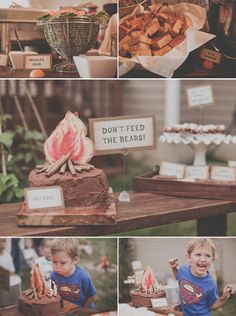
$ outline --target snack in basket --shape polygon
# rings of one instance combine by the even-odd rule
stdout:
[[[94,151],[94,145],[91,139],[85,136],[87,132],[85,125],[79,118],[77,113],[73,113],[68,111],[63,119],[45,142],[44,147],[44,152],[46,157],[46,161],[44,165],[39,165],[36,169],[31,171],[29,177],[30,187],[41,187],[58,185],[62,187],[66,207],[80,207],[85,209],[90,208],[100,211],[108,209],[112,201],[109,194],[108,181],[103,170],[96,168],[87,162],[92,158]]]
[[[191,26],[191,22],[189,18],[185,16],[181,16],[169,11],[167,12],[159,12],[159,9],[154,9],[151,7],[144,11],[145,12],[132,15],[127,18],[122,20],[119,26],[119,46],[120,56],[124,57],[145,56],[162,56],[167,53],[182,42],[185,38],[185,31]]]
[[[151,303],[151,299],[163,298],[167,297],[165,292],[158,283],[156,279],[153,271],[150,266],[147,266],[144,271],[142,275],[141,282],[141,286],[137,289],[133,291],[130,292],[131,297],[133,306],[138,307],[151,307],[152,305]]]
[[[41,316],[56,315],[60,311],[61,307],[61,302],[60,304],[61,299],[59,294],[57,293],[57,289],[55,283],[51,281],[51,288],[47,288],[43,274],[38,265],[39,264],[35,264],[32,269],[31,284],[31,288],[25,291],[23,291],[19,299],[19,311],[22,315],[26,316],[41,315]]]

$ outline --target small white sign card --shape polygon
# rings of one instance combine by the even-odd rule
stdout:
[[[151,299],[152,308],[163,308],[168,306],[167,299],[165,298],[158,298],[156,299]]]
[[[179,164],[167,162],[162,162],[160,168],[159,174],[163,176],[172,176],[177,178],[178,179],[182,179],[184,176],[185,169],[185,165],[183,164]]]
[[[141,261],[132,261],[131,263],[133,270],[137,270],[142,269],[142,265]]]
[[[210,178],[214,180],[232,181],[235,181],[236,179],[236,177],[235,168],[222,166],[212,166],[211,169],[211,173]]]
[[[43,211],[47,211],[47,213],[51,211],[54,213],[60,212],[64,212],[64,202],[63,191],[61,187],[59,186],[49,186],[47,187],[38,187],[26,188],[24,191],[27,211],[32,212]]]
[[[156,120],[154,115],[149,115],[145,116],[124,116],[103,118],[89,119],[90,136],[93,140],[95,144],[95,155],[99,155],[115,153],[121,153],[121,150],[125,148],[129,151],[145,150],[150,149],[156,149],[157,144]]]
[[[185,171],[185,179],[193,180],[198,179],[208,179],[209,177],[209,167],[207,166],[186,166]]]
[[[212,88],[212,86],[210,85],[203,85],[205,86],[201,86],[189,88],[187,89],[187,93],[188,103],[190,107],[200,106],[212,104],[214,103]]]
[[[2,267],[0,267],[0,288],[5,290],[8,291],[10,290],[10,272]]]
[[[141,284],[142,276],[144,271],[142,270],[137,270],[134,272],[135,278],[135,284]]]
[[[24,69],[51,69],[52,67],[52,55],[50,54],[37,54],[33,55],[25,55],[24,58]]]
[[[0,54],[0,66],[6,66],[7,65],[8,55],[2,54]]]

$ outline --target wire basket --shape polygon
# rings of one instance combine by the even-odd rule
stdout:
[[[77,56],[81,54],[85,54],[88,50],[92,48],[96,42],[99,31],[99,23],[97,19],[85,16],[87,17],[69,18],[59,18],[52,21],[41,22],[39,25],[43,26],[44,30],[45,37],[51,48],[55,50],[58,54],[62,56],[65,60],[59,64],[55,65],[55,70],[59,72],[70,73],[77,73],[76,67],[73,60],[73,56]]]

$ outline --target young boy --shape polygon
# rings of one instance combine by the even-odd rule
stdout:
[[[51,275],[51,280],[54,281],[58,289],[61,298],[69,301],[85,309],[94,309],[94,299],[96,294],[96,290],[94,286],[90,276],[88,272],[77,264],[79,253],[79,244],[77,239],[73,238],[64,238],[62,239],[55,239],[52,243],[51,247],[52,261],[53,271]]]
[[[178,258],[171,259],[168,261],[171,267],[173,273],[179,284],[179,289],[181,306],[184,316],[210,316],[211,312],[218,309],[224,305],[232,293],[232,286],[228,284],[224,287],[222,296],[218,298],[217,287],[215,282],[209,273],[209,270],[216,256],[216,249],[214,244],[211,239],[205,238],[198,238],[190,241],[187,248],[187,255],[186,255],[189,265],[185,265],[178,268]]]

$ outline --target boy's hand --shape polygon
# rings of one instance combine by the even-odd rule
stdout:
[[[231,298],[230,297],[233,293],[233,288],[231,284],[228,284],[224,287],[223,292],[223,297],[227,298]]]
[[[178,258],[176,256],[175,258],[169,259],[168,262],[170,264],[171,268],[177,268],[179,264],[178,262]]]

